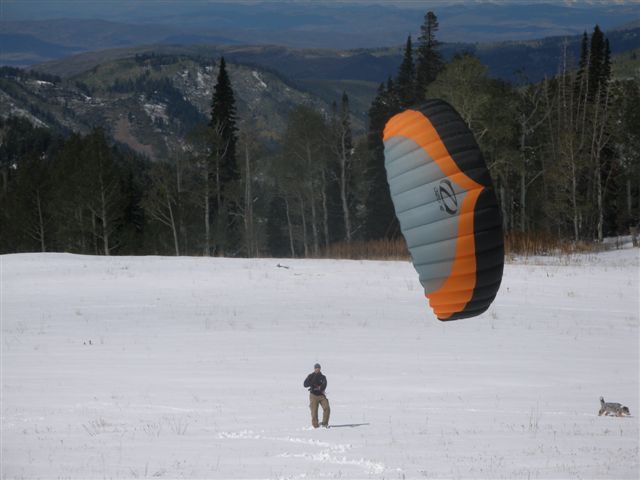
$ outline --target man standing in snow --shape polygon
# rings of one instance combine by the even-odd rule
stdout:
[[[304,382],[304,387],[309,389],[310,393],[310,404],[312,424],[314,428],[319,428],[318,415],[318,407],[322,405],[323,413],[322,426],[328,428],[330,412],[330,407],[325,392],[327,385],[327,379],[321,372],[321,367],[317,362],[314,366],[314,371],[307,376]]]

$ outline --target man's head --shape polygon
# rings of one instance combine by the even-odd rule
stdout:
[[[314,371],[316,372],[320,372],[321,368],[321,365],[318,363],[317,362],[314,366]]]

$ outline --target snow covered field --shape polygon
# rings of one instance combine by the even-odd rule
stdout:
[[[492,308],[481,317],[449,323],[438,322],[426,305],[413,267],[407,262],[139,257],[92,257],[61,254],[26,254],[1,256],[2,479],[253,478],[639,478],[639,249],[627,249],[589,256],[519,260],[506,266],[502,288]],[[328,378],[333,425],[366,424],[361,426],[313,430],[309,425],[308,394],[301,384],[317,360]],[[630,406],[632,418],[597,417],[600,397]]]

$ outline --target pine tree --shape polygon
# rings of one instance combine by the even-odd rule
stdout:
[[[221,181],[225,182],[239,179],[236,157],[237,134],[235,100],[230,78],[227,72],[225,58],[221,57],[218,76],[213,95],[211,111],[210,127],[218,130],[221,140],[216,147],[220,158]]]
[[[580,55],[579,66],[576,77],[575,88],[575,92],[579,99],[584,92],[586,87],[585,83],[587,79],[587,74],[589,67],[589,38],[587,32],[585,31],[582,38],[581,45],[581,50]]]
[[[605,57],[605,44],[604,35],[597,24],[591,37],[591,42],[589,55],[588,84],[588,97],[589,101],[594,101],[602,83]]]
[[[399,100],[402,107],[407,107],[416,103],[416,76],[412,45],[411,36],[408,36],[405,48],[403,60],[400,66],[397,78],[397,87]]]
[[[612,72],[611,57],[611,51],[609,41],[606,37],[605,39],[604,48],[603,62],[600,83],[601,81],[601,85],[607,85],[611,79]]]
[[[371,186],[366,202],[365,232],[368,240],[394,237],[398,230],[398,226],[389,190],[384,163],[384,154],[383,131],[387,121],[400,110],[399,104],[392,79],[388,78],[386,89],[382,83],[368,113],[369,117],[368,146],[370,156],[368,170],[371,181]]]
[[[226,61],[221,57],[218,76],[213,95],[211,111],[210,128],[211,156],[208,170],[209,180],[214,187],[215,201],[211,207],[207,209],[215,220],[215,235],[214,242],[219,253],[224,254],[231,249],[237,250],[239,245],[239,230],[235,214],[238,207],[237,198],[237,184],[239,180],[239,173],[236,156],[237,135],[235,101],[230,79],[226,69]]]
[[[424,99],[426,86],[433,82],[438,74],[442,70],[444,63],[442,57],[439,51],[440,42],[437,41],[436,36],[439,26],[436,15],[431,10],[425,15],[423,24],[421,27],[421,34],[417,51],[418,60],[416,69],[417,75],[417,93],[418,99]]]

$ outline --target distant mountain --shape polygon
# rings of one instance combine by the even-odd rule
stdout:
[[[170,45],[152,45],[87,53],[59,60],[39,64],[34,68],[47,73],[68,77],[84,72],[106,61],[131,57],[142,53],[177,54],[213,59],[222,55],[237,63],[249,64],[277,71],[296,82],[325,80],[330,81],[354,81],[379,83],[395,75],[402,58],[402,47],[378,49],[360,49],[344,51],[321,49],[295,49],[279,46]],[[557,73],[566,47],[569,61],[577,62],[579,56],[581,35],[568,37],[553,37],[530,41],[516,41],[472,44],[458,43],[446,43],[441,46],[445,59],[451,59],[456,54],[466,52],[475,53],[488,68],[491,76],[509,81],[519,81],[523,75],[532,82]],[[613,54],[620,54],[640,47],[640,28],[607,31]]]
[[[0,52],[0,64],[12,66],[27,66],[46,61],[60,58],[77,53],[121,47],[128,47],[152,43],[157,44],[165,43],[172,44],[233,44],[238,42],[218,35],[206,34],[196,34],[163,25],[138,25],[100,20],[53,19],[45,21],[23,21],[11,22],[3,21],[0,25],[0,39],[4,38]]]
[[[489,67],[489,71],[492,76],[509,81],[518,81],[521,75],[532,81],[539,81],[545,77],[557,74],[562,63],[565,47],[569,67],[577,65],[580,53],[581,35],[569,37],[551,37],[538,40],[518,42],[514,41],[474,45],[469,49],[484,63]],[[614,30],[605,32],[610,43],[612,54],[621,54],[640,47],[640,28],[631,28],[622,30]],[[586,33],[591,33],[592,29]]]
[[[435,11],[440,22],[439,39],[451,43],[463,42],[468,43],[514,40],[520,41],[553,36],[576,35],[598,23],[605,31],[640,18],[640,5],[636,2],[621,2],[497,1],[447,1],[443,0],[415,1],[327,0],[281,1],[251,0],[235,2],[193,0],[153,1],[108,0],[103,2],[73,1],[4,1],[0,34],[30,34],[43,41],[84,51],[160,43],[196,43],[280,45],[296,48],[314,48],[345,49],[382,47],[402,43],[408,34],[419,35],[423,17],[429,9]]]
[[[22,34],[0,33],[0,44],[2,47],[0,50],[0,62],[5,65],[30,65],[44,62],[53,58],[61,58],[81,52],[85,50],[72,47],[68,47],[61,45],[44,41],[30,34]]]

